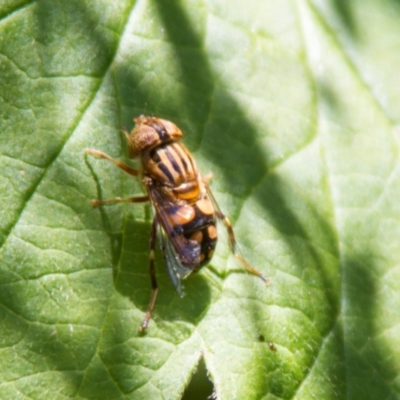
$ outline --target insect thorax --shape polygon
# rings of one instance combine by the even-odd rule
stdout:
[[[184,200],[191,203],[197,201],[200,197],[202,191],[203,191],[201,178],[197,169],[196,163],[191,155],[181,143],[176,142],[157,147],[142,155],[142,165],[144,176],[148,176],[156,186],[169,192],[177,199]]]

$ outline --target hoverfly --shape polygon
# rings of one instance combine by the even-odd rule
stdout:
[[[135,169],[95,149],[86,149],[85,153],[111,162],[131,176],[140,177],[147,191],[147,195],[91,201],[94,207],[121,202],[140,203],[150,201],[155,212],[151,230],[150,241],[149,268],[152,290],[147,310],[139,331],[146,332],[155,303],[158,290],[154,262],[154,256],[157,233],[167,269],[174,286],[181,296],[181,280],[200,269],[211,260],[216,246],[218,237],[216,225],[217,220],[221,220],[227,229],[230,248],[232,252],[248,271],[262,279],[268,285],[270,280],[247,262],[238,252],[232,226],[229,220],[220,210],[208,186],[208,179],[200,174],[193,156],[180,141],[183,135],[180,129],[172,122],[154,117],[141,116],[133,120],[136,124],[131,134],[123,128],[122,132],[126,136],[130,158],[140,157],[141,169]]]

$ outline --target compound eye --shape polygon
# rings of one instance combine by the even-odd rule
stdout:
[[[136,125],[130,135],[128,140],[129,152],[131,158],[138,156],[158,146],[179,140],[183,135],[179,128],[176,125],[169,121],[153,117],[140,116],[140,117],[134,119]]]
[[[170,141],[176,141],[182,138],[183,136],[182,131],[173,123],[167,120],[159,119],[157,119],[157,122],[164,127],[164,129]]]
[[[147,125],[139,124],[141,125],[136,125],[134,129],[131,133],[128,140],[129,154],[131,158],[135,158],[144,152],[156,146],[159,141],[159,137],[153,128]]]

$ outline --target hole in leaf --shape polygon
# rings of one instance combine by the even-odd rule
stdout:
[[[203,359],[202,357],[198,364],[197,371],[193,375],[191,380],[182,397],[182,400],[205,400],[214,398],[213,394],[214,392],[214,388],[213,384],[207,374],[207,370]]]

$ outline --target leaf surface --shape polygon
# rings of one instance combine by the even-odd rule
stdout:
[[[0,398],[9,399],[180,399],[202,357],[212,380],[218,399],[399,399],[400,352],[399,238],[399,121],[400,117],[399,78],[397,71],[400,6],[396,1],[225,1],[61,1],[5,1],[0,4],[0,346]],[[203,174],[213,173],[212,189],[224,213],[230,217],[244,257],[273,280],[269,287],[247,273],[230,254],[222,225],[218,249],[209,267],[185,281],[186,296],[181,300],[170,283],[159,253],[156,260],[160,291],[147,335],[137,333],[149,300],[148,245],[152,213],[149,205],[117,205],[94,210],[89,201],[144,193],[141,184],[105,161],[84,155],[84,148],[96,148],[128,163],[121,127],[132,128],[132,118],[143,113],[169,119],[182,128],[186,146],[193,152]]]

